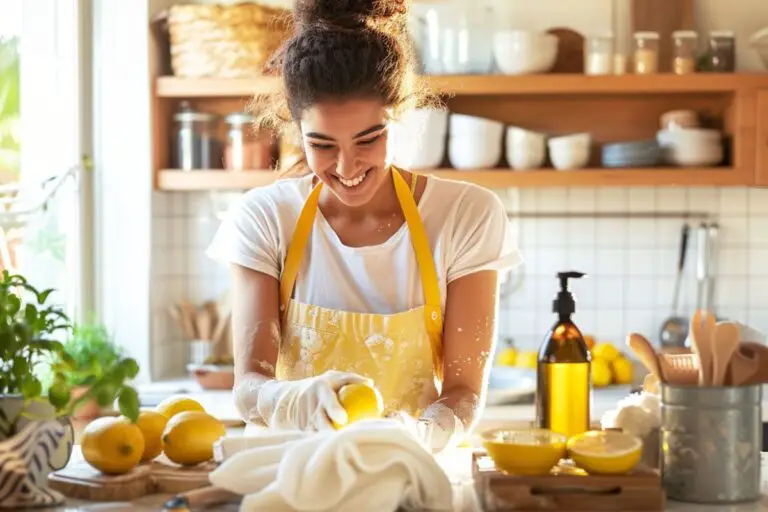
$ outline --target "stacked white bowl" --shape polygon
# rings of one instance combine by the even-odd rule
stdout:
[[[713,129],[693,128],[676,128],[672,129],[664,129],[657,132],[657,140],[662,150],[664,162],[674,165],[688,167],[716,166],[723,161],[724,153],[722,132]]]
[[[434,169],[442,163],[445,153],[446,135],[448,127],[448,111],[424,108],[409,110],[390,127],[389,142],[394,164],[399,167],[410,169]]]
[[[541,168],[544,163],[546,155],[546,135],[519,127],[509,126],[506,132],[506,156],[507,162],[513,169],[520,170],[527,170]]]
[[[493,51],[494,59],[497,66],[502,73],[508,75],[520,75],[550,72],[556,61],[559,40],[555,35],[546,33],[520,30],[503,30],[494,34]]]
[[[502,140],[504,125],[500,122],[485,118],[460,114],[450,114],[450,124],[448,150],[450,163],[454,168],[466,170],[492,168],[499,164],[502,154]]]
[[[556,137],[549,139],[548,143],[550,159],[554,167],[559,170],[571,170],[585,167],[589,161],[590,155],[592,139],[590,133],[579,133],[565,136]]]

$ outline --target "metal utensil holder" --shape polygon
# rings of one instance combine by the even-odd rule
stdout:
[[[704,503],[732,503],[754,501],[760,499],[760,462],[762,439],[762,386],[725,387],[661,386],[661,465],[662,481],[669,499],[687,502]]]

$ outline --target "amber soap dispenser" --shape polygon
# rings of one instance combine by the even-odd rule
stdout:
[[[557,320],[544,339],[538,356],[537,371],[536,416],[538,427],[561,433],[569,437],[589,430],[590,420],[591,374],[591,356],[582,334],[571,318],[576,311],[576,301],[573,294],[569,291],[569,279],[576,279],[584,277],[585,273],[571,271],[557,273],[561,288],[553,302],[553,311],[557,316]]]

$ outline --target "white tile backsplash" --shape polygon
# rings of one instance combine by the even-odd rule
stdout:
[[[585,279],[573,281],[572,288],[578,300],[576,320],[582,331],[622,346],[627,332],[639,330],[655,342],[661,322],[669,316],[683,215],[672,219],[657,215],[664,212],[707,213],[721,225],[715,303],[718,314],[768,330],[768,190],[750,190],[743,188],[604,188],[502,190],[503,201],[512,211],[578,214],[571,217],[518,219],[520,243],[527,262],[513,276],[517,285],[511,295],[500,302],[499,335],[513,337],[520,347],[536,349],[555,319],[550,306],[559,286],[555,274],[562,270],[578,270],[589,274]],[[175,360],[157,363],[170,376],[183,375],[186,346],[175,324],[168,315],[167,307],[183,298],[199,303],[220,297],[229,287],[228,269],[209,260],[203,253],[219,224],[208,193],[167,193],[154,196],[153,255],[153,308],[158,320],[153,323],[153,352],[157,358],[172,355]],[[688,311],[696,306],[696,231],[692,229],[681,296],[681,307]],[[584,217],[591,212],[631,213],[617,218]],[[657,214],[655,218],[632,218],[632,214]]]

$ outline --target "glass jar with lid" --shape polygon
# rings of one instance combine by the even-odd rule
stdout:
[[[219,119],[217,115],[197,111],[192,108],[189,102],[185,101],[180,104],[179,109],[174,116],[175,128],[175,145],[174,164],[177,169],[186,170],[221,168],[221,145],[217,137],[217,125]]]
[[[694,31],[674,31],[672,36],[674,47],[672,67],[674,73],[680,75],[694,73],[696,70],[696,65],[698,42],[698,34]]]
[[[585,60],[584,71],[586,75],[610,75],[613,71],[614,45],[614,38],[612,34],[606,34],[604,35],[592,36],[585,39],[585,46],[584,50]]]
[[[709,48],[703,66],[705,70],[713,72],[734,72],[736,65],[736,45],[734,31],[711,31],[709,34]]]
[[[231,170],[268,170],[272,164],[272,152],[273,147],[271,133],[264,131],[255,131],[253,126],[254,117],[245,113],[233,113],[226,116],[225,121],[227,128],[227,139],[224,154],[224,160],[225,168]]]
[[[645,31],[641,32],[635,32],[634,37],[635,43],[635,47],[633,55],[634,74],[652,74],[657,73],[658,69],[659,41],[659,36],[658,32]]]

